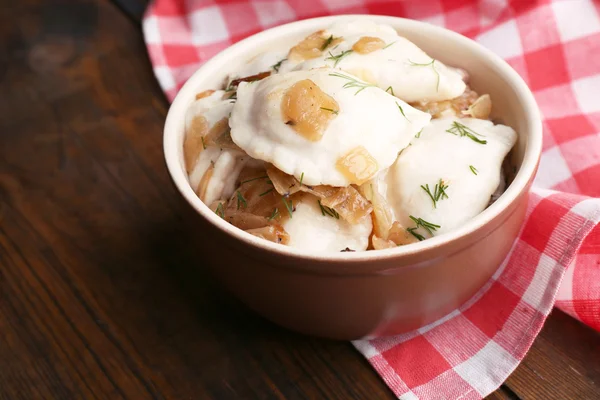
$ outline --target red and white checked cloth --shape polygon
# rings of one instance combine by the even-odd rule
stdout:
[[[501,268],[481,291],[465,305],[441,320],[417,331],[390,338],[357,341],[353,344],[366,357],[397,396],[402,399],[474,399],[483,397],[495,390],[520,363],[554,305],[600,331],[600,224],[600,108],[600,4],[589,0],[539,1],[509,0],[426,0],[418,1],[328,0],[156,0],[147,10],[143,24],[145,39],[156,77],[170,100],[188,77],[205,61],[234,42],[269,27],[296,20],[325,15],[372,13],[413,18],[449,28],[470,37],[499,54],[520,73],[534,93],[544,117],[544,151],[522,232]]]

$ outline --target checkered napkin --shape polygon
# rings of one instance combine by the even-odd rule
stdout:
[[[371,13],[413,18],[449,28],[472,38],[499,54],[522,76],[534,93],[544,117],[544,148],[540,168],[529,204],[527,219],[508,257],[487,285],[466,304],[437,322],[413,332],[389,338],[355,341],[354,345],[369,361],[396,395],[402,399],[474,399],[483,397],[495,390],[520,363],[554,305],[600,331],[600,224],[600,108],[600,4],[587,0],[544,1],[498,0],[433,0],[411,1],[342,0],[157,0],[148,8],[143,24],[145,39],[156,77],[170,100],[186,79],[205,61],[234,42],[269,27],[296,20],[325,15]]]

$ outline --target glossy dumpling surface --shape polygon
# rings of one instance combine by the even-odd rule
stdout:
[[[490,120],[443,118],[432,120],[400,155],[387,174],[386,197],[395,214],[395,218],[406,228],[418,228],[415,232],[425,237],[444,233],[457,228],[484,210],[488,205],[493,194],[501,183],[501,171],[503,160],[516,142],[518,136],[512,128],[502,125],[494,125]],[[414,219],[421,219],[422,225],[430,222],[429,230],[424,226],[420,226]]]
[[[350,184],[361,184],[382,169],[389,167],[395,160],[399,151],[406,147],[413,136],[429,122],[430,116],[411,107],[407,104],[382,90],[359,80],[355,77],[330,68],[277,74],[253,83],[241,83],[238,88],[237,99],[230,118],[231,136],[234,142],[250,156],[269,163],[309,185],[346,186]]]
[[[432,58],[409,40],[401,36],[391,27],[369,21],[343,21],[335,24],[319,34],[326,38],[333,37],[333,44],[316,57],[304,60],[300,56],[294,61],[293,57],[284,65],[284,69],[307,70],[319,67],[331,67],[338,68],[372,83],[385,90],[391,88],[396,96],[407,102],[423,101],[427,102],[448,100],[459,96],[464,92],[466,87],[461,73]]]

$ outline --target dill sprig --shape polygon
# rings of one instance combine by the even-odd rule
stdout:
[[[222,218],[224,218],[224,210],[223,203],[219,203],[215,211],[216,214]]]
[[[476,136],[484,136],[474,131],[470,128],[456,121],[455,120],[452,124],[451,128],[447,129],[446,132],[463,137],[467,137],[477,143],[486,145],[487,141],[486,140],[480,139]]]
[[[437,225],[424,220],[421,218],[417,218],[411,215],[409,217],[414,223],[415,221],[416,226],[411,228],[407,228],[407,231],[410,233],[420,241],[424,240],[425,238],[424,236],[416,232],[415,233],[416,229],[421,227],[425,229],[429,234],[433,235],[433,232],[442,227],[439,225]]]
[[[339,54],[334,56],[331,52],[328,52],[329,56],[330,57],[325,58],[325,60],[330,60],[334,61],[334,65],[332,66],[336,67],[341,60],[348,55],[354,51],[352,50],[345,50],[347,51],[343,51]]]
[[[416,218],[410,214],[409,218],[417,225],[416,228],[423,227],[428,233],[433,234],[433,232],[442,227],[439,225],[437,225],[424,220],[421,218]]]
[[[338,115],[339,113],[339,111],[328,108],[322,107],[319,108],[322,110],[327,111],[333,113],[334,115]]]
[[[396,102],[396,104],[404,118],[409,122],[411,122],[406,116],[402,108],[399,104],[399,103]]]
[[[416,238],[420,241],[426,240],[425,239],[425,237],[414,231],[419,228],[417,227],[414,227],[410,228],[405,229],[410,233]]]
[[[287,59],[286,57],[270,67],[277,73],[279,72],[279,68],[281,67],[282,63],[286,61]]]
[[[239,190],[236,192],[237,196],[237,208],[239,211],[240,205],[243,205],[243,209],[247,207],[247,202],[246,200]]]
[[[318,203],[321,210],[323,216],[327,215],[334,218],[339,219],[339,214],[333,209],[329,207],[325,206],[322,205],[321,200],[318,200]]]
[[[286,208],[290,217],[291,218],[292,218],[293,206],[292,200],[290,199],[288,199],[284,196],[282,196],[282,201]]]
[[[391,95],[395,96],[392,86],[389,86],[385,91],[390,93]]]
[[[304,173],[305,172],[302,172],[299,183],[300,185],[301,187],[303,183]]]
[[[471,171],[474,175],[478,175],[478,170],[472,165],[469,166],[469,167]]]
[[[323,51],[329,47],[333,41],[334,40],[338,38],[334,38],[333,35],[330,35],[323,44],[320,50]]]
[[[270,221],[277,217],[278,215],[279,217],[279,212],[278,208],[274,208],[274,209],[271,215],[268,219],[268,221]]]
[[[259,193],[259,197],[261,197],[273,191],[274,189],[275,188],[271,188],[266,191],[260,194]]]
[[[414,66],[418,66],[425,67],[431,66],[431,67],[436,75],[437,79],[436,86],[436,91],[439,91],[440,76],[438,71],[436,69],[434,64],[436,60],[432,59],[429,63],[417,63],[413,62],[409,59],[408,61],[410,65]]]
[[[348,80],[348,82],[343,85],[343,88],[356,88],[358,89],[355,94],[356,95],[362,91],[363,90],[370,87],[375,87],[376,85],[360,81],[353,77],[349,76],[339,73],[335,72],[337,73],[330,73],[329,76],[332,76],[342,78]]]
[[[269,178],[268,177],[267,175],[263,175],[265,176],[261,176],[253,178],[240,182],[240,185],[245,183],[261,179]]]
[[[428,184],[420,186],[428,195],[431,199],[433,203],[434,208],[437,208],[437,202],[444,199],[446,199],[449,197],[445,191],[448,187],[448,185],[445,185],[443,180],[441,178],[435,186],[433,192],[430,189]]]
[[[415,138],[420,138],[421,134],[423,130],[423,127],[415,136]]]
[[[204,150],[206,150],[207,147],[206,146],[205,141],[203,135],[201,138],[202,145]]]
[[[382,50],[383,50],[391,46],[397,42],[398,41],[393,41],[395,42],[392,42],[383,47]]]

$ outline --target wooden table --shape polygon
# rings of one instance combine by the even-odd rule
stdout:
[[[168,176],[162,157],[162,129],[168,106],[152,74],[139,28],[143,2],[5,0],[0,10],[0,340],[0,399],[164,399],[390,399],[394,396],[351,344],[306,337],[283,330],[256,316],[218,288],[202,268],[193,248],[202,237],[189,218],[191,211],[178,196]],[[600,399],[600,335],[556,310],[520,366],[490,399]]]

